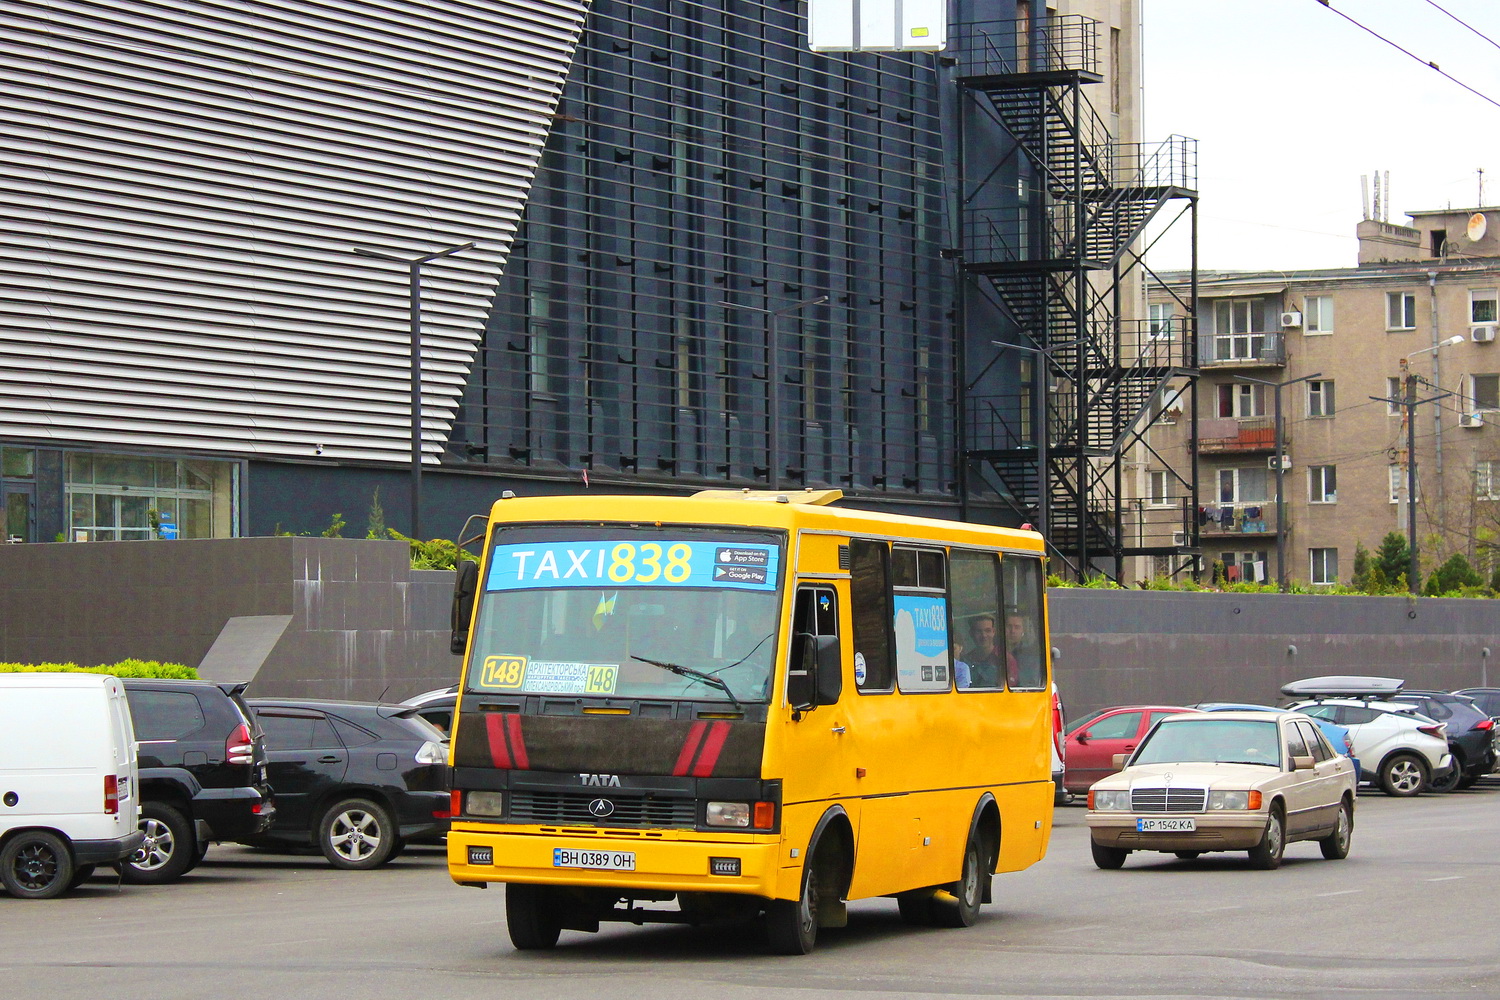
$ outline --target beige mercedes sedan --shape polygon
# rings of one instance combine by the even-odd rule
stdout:
[[[1279,867],[1287,843],[1316,840],[1325,859],[1343,859],[1350,850],[1356,797],[1356,777],[1353,762],[1333,749],[1312,719],[1296,712],[1227,711],[1177,715],[1162,719],[1128,758],[1117,760],[1124,769],[1095,783],[1089,790],[1087,816],[1094,862],[1102,869],[1119,869],[1131,851],[1157,851],[1189,860],[1211,851],[1247,851],[1254,866],[1270,870]]]

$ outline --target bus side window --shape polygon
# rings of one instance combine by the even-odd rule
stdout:
[[[889,693],[895,688],[890,634],[891,622],[890,548],[886,542],[851,538],[851,613],[855,683],[860,694]]]
[[[954,549],[950,552],[951,572],[951,600],[953,624],[953,655],[956,686],[961,690],[997,690],[1005,686],[1005,672],[1001,667],[998,558],[995,553]]]
[[[1005,623],[1003,633],[1010,687],[1025,690],[1040,690],[1045,684],[1045,656],[1042,644],[1046,635],[1043,608],[1042,566],[1039,558],[1007,553],[1001,561],[1002,594],[1004,601]]]
[[[794,677],[804,675],[807,665],[801,657],[801,636],[811,635],[816,646],[821,646],[817,676],[811,680],[817,692],[816,704],[832,704],[837,702],[842,684],[842,665],[839,654],[836,593],[831,587],[809,586],[797,590],[793,616],[793,657],[789,669]]]

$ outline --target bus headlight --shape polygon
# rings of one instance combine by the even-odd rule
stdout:
[[[1128,790],[1090,790],[1089,795],[1089,808],[1101,811],[1127,811],[1130,807],[1130,796]]]
[[[503,793],[499,791],[467,791],[464,796],[464,812],[470,815],[499,817],[503,815]]]
[[[746,828],[750,827],[751,808],[748,803],[740,802],[710,802],[706,806],[706,825],[711,826]]]

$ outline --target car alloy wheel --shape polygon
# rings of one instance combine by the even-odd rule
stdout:
[[[389,814],[381,805],[367,799],[351,799],[337,804],[326,812],[319,828],[319,845],[328,861],[338,869],[361,870],[377,867],[390,859],[395,843],[395,829]]]
[[[69,887],[74,873],[72,856],[62,839],[48,831],[29,831],[15,835],[0,853],[0,883],[14,897],[28,899],[47,899],[57,896]]]
[[[163,884],[178,880],[187,870],[197,849],[192,823],[177,809],[162,802],[143,802],[140,808],[139,828],[144,836],[142,844],[121,866],[122,881],[132,884]]]
[[[1408,797],[1418,795],[1427,785],[1427,773],[1421,761],[1413,755],[1401,752],[1389,759],[1383,766],[1380,773],[1380,785],[1387,795],[1399,797]]]

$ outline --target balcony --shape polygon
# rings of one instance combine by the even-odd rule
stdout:
[[[1202,546],[1241,543],[1231,542],[1232,538],[1275,536],[1278,530],[1275,501],[1269,500],[1250,503],[1228,503],[1201,507],[1199,532]]]
[[[1250,417],[1204,420],[1199,423],[1199,454],[1235,454],[1274,453],[1276,443],[1273,417]],[[1283,449],[1290,443],[1289,439],[1283,439]]]
[[[1203,339],[1206,355],[1202,360],[1201,367],[1208,369],[1271,367],[1285,366],[1286,362],[1286,343],[1284,334],[1280,332],[1253,332],[1238,334],[1216,334]]]

